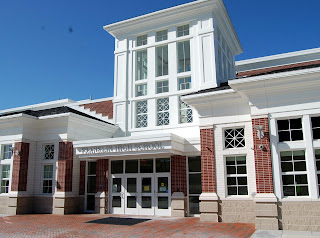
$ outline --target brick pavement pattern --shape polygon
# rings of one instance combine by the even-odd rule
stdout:
[[[139,237],[190,237],[194,238],[207,237],[232,238],[244,238],[249,237],[254,233],[255,229],[253,224],[226,223],[208,223],[200,222],[198,218],[178,218],[138,217],[130,216],[130,218],[145,219],[151,219],[146,221],[132,225],[98,224],[94,222],[105,218],[126,218],[129,216],[109,215],[101,215],[91,214],[89,215],[21,215],[4,217],[0,217],[0,237],[56,237],[58,238],[69,237],[128,237],[132,238]]]

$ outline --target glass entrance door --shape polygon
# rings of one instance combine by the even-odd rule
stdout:
[[[139,214],[138,209],[139,211],[139,204],[138,202],[139,198],[138,194],[139,188],[138,183],[139,179],[138,176],[125,176],[126,183],[125,196],[125,214],[131,214],[135,215]]]
[[[114,175],[112,176],[111,187],[112,191],[111,202],[111,209],[112,213],[117,214],[125,214],[124,205],[125,194],[124,187],[124,176],[122,175]]]
[[[166,174],[156,174],[155,179],[156,180],[155,185],[156,185],[155,192],[155,215],[164,216],[170,216],[171,214],[171,189],[170,178],[170,174],[164,175]]]

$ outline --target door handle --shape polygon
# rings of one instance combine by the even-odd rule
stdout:
[[[120,195],[123,200],[124,198],[124,193],[122,192],[120,192]]]

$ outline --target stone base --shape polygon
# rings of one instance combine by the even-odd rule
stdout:
[[[107,214],[108,212],[108,205],[107,207],[108,202],[107,195],[104,193],[98,192],[95,196],[95,213],[100,214]]]
[[[278,212],[277,201],[277,200],[274,194],[257,194],[255,197],[255,213],[256,217],[255,222],[256,229],[267,230],[279,230]]]
[[[31,199],[30,197],[16,196],[9,196],[8,201],[8,206],[6,214],[10,215],[27,214],[32,212],[32,208]]]
[[[75,212],[75,198],[70,196],[54,196],[53,201],[53,210],[52,214],[61,215],[71,214]]]
[[[218,204],[218,198],[216,194],[217,193],[202,193],[199,198],[201,202],[200,203],[200,221],[207,222],[218,222],[219,220],[218,211],[219,213]]]
[[[183,193],[181,192],[174,192],[171,198],[171,210],[172,208],[171,215],[173,217],[185,217],[187,213],[186,205],[187,207],[186,199]]]

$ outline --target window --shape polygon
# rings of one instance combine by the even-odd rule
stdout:
[[[142,96],[146,96],[147,94],[147,84],[143,84],[141,85],[137,85],[136,88],[136,97]]]
[[[169,125],[169,98],[162,98],[157,100],[157,124],[158,126],[163,125]]]
[[[245,143],[244,128],[236,128],[234,129],[226,129],[224,135],[225,133],[225,148],[234,148],[245,147]]]
[[[165,46],[161,46],[156,48],[156,72],[157,70],[156,74],[157,76],[161,76],[168,75],[168,47],[167,45]]]
[[[143,35],[138,37],[137,38],[137,46],[140,46],[148,44],[147,43],[147,35]]]
[[[169,38],[167,37],[168,31],[166,30],[162,30],[164,31],[160,31],[156,33],[156,41],[158,42],[167,40]]]
[[[162,93],[169,92],[169,89],[168,80],[163,81],[157,82],[157,87],[156,92],[158,93]]]
[[[313,139],[320,139],[320,117],[312,117],[311,119],[312,123],[313,137]]]
[[[279,142],[288,141],[304,140],[303,139],[303,134],[302,127],[301,118],[296,118],[298,119],[291,119],[279,120],[277,121],[278,127]]]
[[[320,194],[320,150],[318,149],[316,150],[315,151],[316,162],[317,172],[318,183],[319,191],[319,196]]]
[[[200,214],[199,205],[199,197],[202,192],[201,175],[201,158],[202,157],[199,156],[195,157],[188,157],[188,168],[189,188],[189,210],[190,214]]]
[[[137,102],[136,107],[136,127],[139,128],[143,127],[147,127],[148,123],[148,114],[147,116],[148,110],[147,105],[147,101],[139,101],[141,102]]]
[[[146,51],[141,51],[137,52],[136,65],[136,80],[148,79],[147,78],[147,51],[145,50]]]
[[[183,103],[180,99],[179,105],[180,103],[179,108],[179,115],[180,123],[192,123],[193,119],[193,114],[192,110],[189,105],[187,105],[184,101]]]
[[[227,157],[226,159],[227,181],[227,194],[230,195],[248,195],[247,171],[246,166],[246,156],[238,156],[234,157]]]
[[[54,145],[52,144],[48,145],[45,145],[44,148],[44,159],[49,160],[55,159],[54,158]]]
[[[191,70],[190,51],[190,41],[188,40],[189,41],[180,42],[177,44],[178,54],[178,73],[190,71]]]
[[[53,187],[53,165],[44,165],[43,168],[43,188],[42,192],[45,194],[50,194],[54,191],[52,189]]]
[[[285,152],[280,152],[281,162],[282,175],[283,191],[284,196],[309,196],[308,187],[308,183],[306,167],[305,151],[287,151]]]
[[[181,90],[190,89],[191,87],[191,77],[187,77],[183,78],[179,78],[178,81],[178,89]]]
[[[179,37],[189,35],[189,24],[185,25],[182,26],[178,27],[177,28],[177,37]]]
[[[8,193],[9,191],[10,175],[10,165],[2,165],[1,168],[1,193]]]
[[[11,159],[12,157],[12,147],[13,149],[12,145],[4,145],[3,148],[3,157],[1,157],[5,160],[6,159]]]

